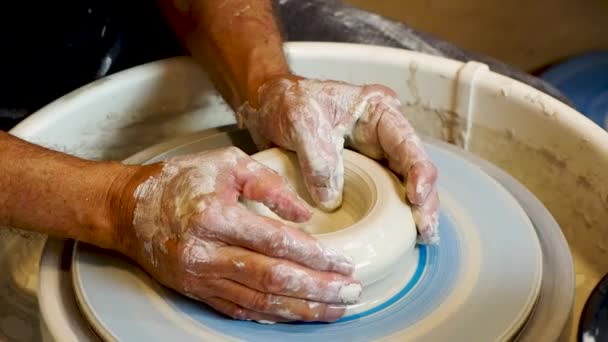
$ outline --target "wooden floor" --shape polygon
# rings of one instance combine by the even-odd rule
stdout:
[[[407,23],[418,29],[431,33],[440,38],[451,41],[464,48],[489,55],[528,71],[532,71],[569,56],[588,51],[599,49],[608,49],[608,0],[419,0],[344,0],[346,2]]]

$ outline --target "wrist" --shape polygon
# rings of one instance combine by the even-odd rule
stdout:
[[[230,92],[229,97],[231,107],[235,110],[247,102],[251,105],[257,105],[257,89],[269,79],[290,74],[289,67],[283,49],[283,41],[273,13],[271,1],[232,0],[221,3],[210,1],[202,1],[196,3],[201,6],[198,10],[202,19],[197,27],[193,47],[193,51],[199,45],[206,45],[206,51],[215,51],[213,61],[217,64],[214,69],[222,73],[221,78]]]
[[[250,106],[257,109],[259,105],[259,90],[264,84],[269,84],[278,79],[290,78],[293,76],[284,57],[282,49],[268,49],[261,47],[252,49],[248,61],[248,67],[246,72],[247,76],[245,82],[245,92],[242,101],[248,102]]]
[[[282,72],[270,73],[266,73],[262,76],[249,83],[251,85],[248,87],[247,102],[251,108],[258,110],[260,106],[260,101],[263,96],[263,92],[265,92],[269,89],[274,88],[274,85],[283,80],[286,80],[296,82],[304,78],[290,72],[289,70]]]
[[[137,198],[136,193],[138,186],[149,178],[159,173],[162,168],[160,164],[153,164],[149,165],[141,165],[125,166],[121,172],[112,180],[106,207],[110,214],[112,225],[112,249],[134,259],[138,257],[133,254],[137,252],[136,244],[136,235],[134,234],[133,223],[134,214],[137,204]]]

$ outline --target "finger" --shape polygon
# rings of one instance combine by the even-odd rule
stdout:
[[[428,160],[421,160],[412,165],[407,173],[406,184],[406,193],[409,201],[415,205],[423,205],[427,199],[437,180],[437,168]]]
[[[439,220],[438,212],[439,208],[439,199],[436,187],[434,187],[425,202],[420,206],[413,206],[413,215],[418,229],[419,235],[418,239],[420,243],[429,244],[436,244],[439,240],[439,234],[438,230]]]
[[[273,170],[252,159],[242,167],[237,170],[236,177],[241,189],[242,194],[245,198],[262,203],[278,215],[284,219],[296,222],[303,222],[309,220],[312,214],[312,210],[304,200],[300,198],[284,177],[280,175]]]
[[[251,320],[266,323],[287,322],[290,321],[278,316],[256,312],[245,308],[219,297],[213,297],[204,300],[207,304],[217,311],[231,318],[239,320]]]
[[[224,265],[223,270],[227,273],[223,276],[250,288],[266,293],[310,300],[317,302],[336,304],[350,304],[358,301],[362,291],[361,284],[349,277],[337,273],[321,272],[306,268],[289,261],[272,258],[237,247],[224,247],[222,251],[222,258],[220,262]]]
[[[299,139],[296,147],[296,151],[306,187],[314,202],[321,210],[330,211],[334,210],[340,206],[342,202],[343,189],[344,183],[344,168],[342,154],[344,143],[344,137],[335,136],[329,122],[322,119],[322,115],[318,115],[304,122],[310,127],[297,130]]]
[[[394,108],[388,107],[384,112],[378,123],[378,135],[379,141],[389,161],[389,165],[392,169],[405,177],[406,181],[406,193],[409,201],[415,205],[420,205],[424,203],[429,193],[430,193],[437,178],[437,171],[435,167],[431,162],[423,148],[421,141],[410,124],[405,117]]]
[[[237,206],[218,206],[206,211],[193,223],[206,227],[205,233],[213,235],[212,238],[220,240],[229,245],[238,246],[272,257],[286,259],[320,271],[331,271],[347,275],[353,273],[354,267],[351,259],[335,250],[324,246],[310,235],[298,229],[285,225],[279,221],[259,215],[243,207]]]
[[[340,305],[332,305],[288,297],[270,294],[251,289],[236,282],[225,279],[216,283],[221,292],[220,296],[226,300],[237,304],[249,310],[265,314],[276,316],[293,321],[305,321],[332,322],[342,317],[345,312],[345,307]]]

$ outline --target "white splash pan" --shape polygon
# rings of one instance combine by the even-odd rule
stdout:
[[[594,285],[608,268],[607,248],[608,192],[608,134],[571,108],[521,83],[489,71],[486,66],[476,63],[464,63],[397,49],[358,45],[326,43],[288,43],[286,49],[293,69],[304,76],[337,79],[357,83],[382,83],[396,90],[403,103],[403,111],[421,134],[457,144],[502,168],[530,189],[550,211],[562,228],[574,257],[576,272],[576,295],[570,340],[574,341],[574,335],[582,307]],[[175,58],[138,67],[90,84],[52,103],[17,126],[12,133],[25,139],[80,156],[95,159],[111,158],[122,159],[146,147],[167,139],[234,123],[234,117],[214,90],[203,71],[188,58]],[[61,293],[47,293],[43,281],[40,296],[44,321],[51,324],[62,310],[54,311],[50,307],[72,299],[66,297],[49,304],[48,299]],[[51,332],[71,329],[67,326],[48,327]],[[554,332],[547,340],[558,338],[560,332]]]

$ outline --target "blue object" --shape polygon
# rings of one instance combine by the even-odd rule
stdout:
[[[599,51],[577,56],[550,68],[542,74],[541,78],[552,84],[574,103],[576,109],[604,129],[608,130],[608,51]],[[580,319],[578,333],[578,341],[584,341],[590,339],[597,341],[608,341],[608,273],[598,284],[587,301]]]
[[[598,51],[578,56],[556,65],[541,74],[541,78],[558,88],[561,92],[573,102],[576,109],[589,118],[602,128],[608,129],[608,51]]]
[[[310,341],[314,339],[325,341],[339,341],[348,336],[352,341],[368,341],[382,338],[414,324],[437,308],[451,291],[457,278],[458,270],[462,269],[461,265],[459,237],[452,218],[441,212],[442,236],[439,246],[419,246],[419,261],[415,272],[404,288],[387,301],[365,312],[346,317],[332,324],[322,323],[295,323],[264,325],[252,322],[228,320],[213,310],[205,309],[197,302],[171,292],[165,294],[175,309],[199,324],[210,327],[224,335],[238,340],[257,341]]]
[[[608,273],[600,281],[596,286],[585,305],[580,320],[578,334],[578,341],[584,342],[588,340],[595,341],[608,341]]]
[[[156,285],[151,279],[137,275],[140,270],[108,255],[98,253],[82,244],[77,244],[72,267],[77,297],[86,316],[100,335],[106,334],[117,340],[155,340],[200,341],[202,336],[251,341],[369,341],[397,334],[401,335],[412,333],[440,336],[470,336],[459,340],[472,340],[476,336],[486,336],[480,340],[494,340],[499,336],[515,334],[525,318],[522,307],[532,308],[540,282],[541,250],[529,218],[512,196],[493,179],[486,175],[474,165],[439,147],[429,146],[429,155],[436,160],[439,170],[450,170],[438,181],[443,194],[440,218],[441,239],[438,246],[419,246],[416,271],[410,276],[397,268],[391,275],[404,280],[404,284],[395,295],[359,315],[347,316],[335,323],[263,324],[228,319],[198,302]],[[442,312],[443,320],[435,322],[428,318],[436,312]],[[422,321],[426,322],[428,330],[415,325]],[[477,317],[476,322],[471,322],[470,317]],[[121,309],[116,311],[118,302]]]

